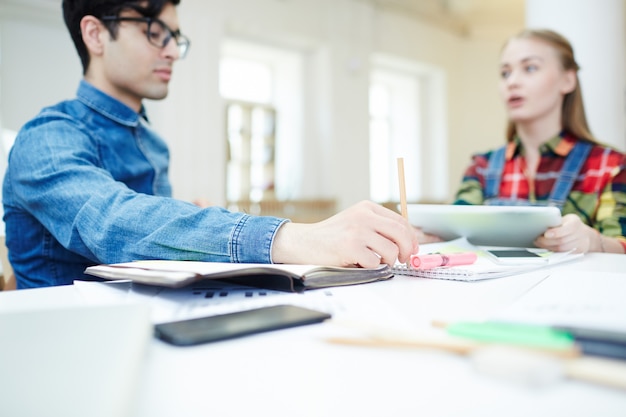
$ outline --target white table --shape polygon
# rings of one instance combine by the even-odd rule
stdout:
[[[257,415],[288,416],[579,416],[626,416],[626,392],[619,390],[572,380],[567,380],[541,387],[528,386],[476,372],[468,358],[441,351],[414,349],[372,348],[329,344],[324,338],[326,324],[298,328],[189,348],[176,348],[154,339],[150,343],[131,416],[240,416]],[[590,279],[605,272],[626,274],[626,255],[590,254],[581,260],[555,267],[551,270],[486,281],[470,283],[397,277],[389,281],[352,287],[355,292],[366,288],[391,306],[406,321],[421,324],[434,320],[478,319],[486,317],[513,302],[552,272],[589,271]],[[74,286],[0,293],[0,311],[78,304],[85,302]]]

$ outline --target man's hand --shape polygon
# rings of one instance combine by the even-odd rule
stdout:
[[[363,201],[325,220],[313,224],[285,223],[276,234],[272,250],[272,260],[276,263],[315,264],[324,265],[374,267],[382,263],[393,265],[397,260],[403,263],[418,251],[418,240],[416,231],[401,215],[370,201]]]

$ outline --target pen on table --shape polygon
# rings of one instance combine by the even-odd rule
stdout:
[[[448,325],[441,323],[434,323],[435,326],[445,327],[448,334],[477,342],[488,342],[505,343],[523,346],[540,347],[559,350],[565,348],[572,347],[580,352],[583,356],[576,361],[566,362],[565,372],[568,376],[619,388],[626,389],[626,363],[622,360],[626,359],[626,333],[618,331],[590,329],[568,326],[550,326],[518,323],[496,322],[461,322]]]
[[[408,222],[408,215],[406,194],[406,190],[404,170],[404,162],[402,156],[397,159],[397,163],[399,186],[401,214]],[[410,267],[410,259],[406,263],[406,267]]]
[[[521,345],[558,348],[570,345],[577,346],[584,355],[601,356],[620,359],[626,359],[626,333],[606,330],[588,329],[569,326],[549,326],[529,324],[498,322],[460,322],[447,325],[439,323],[433,325],[445,328],[448,334],[482,342],[503,342]]]
[[[411,255],[410,262],[411,266],[416,269],[430,269],[438,267],[465,265],[469,265],[475,263],[477,259],[477,254],[473,252],[465,252],[461,253],[437,254]]]
[[[608,330],[592,329],[568,326],[554,326],[553,329],[557,331],[562,331],[572,336],[584,354],[622,359],[626,359],[626,332]]]
[[[497,333],[481,323],[483,329],[489,332],[487,337],[468,337],[469,332],[478,328],[477,323],[469,323],[464,322],[448,325],[442,322],[437,322],[432,325],[446,329],[445,333],[435,333],[421,334],[416,332],[398,331],[368,323],[333,319],[331,323],[364,332],[366,336],[354,338],[346,337],[334,337],[327,339],[330,343],[382,347],[431,348],[445,350],[459,354],[469,354],[479,348],[489,345],[506,345],[563,358],[571,358],[581,356],[581,351],[570,338],[551,335],[543,335],[529,339],[528,337],[522,339],[525,343],[510,337],[504,337],[501,333]],[[468,329],[464,332],[454,332],[455,327],[461,330]]]
[[[450,339],[422,337],[407,334],[403,335],[372,328],[368,337],[331,337],[326,340],[334,344],[377,348],[426,349],[442,350],[457,354],[470,356],[475,367],[484,373],[518,379],[525,378],[531,381],[548,382],[565,377],[626,390],[626,362],[590,356],[581,356],[581,351],[569,338],[547,333],[542,330],[530,330],[535,335],[520,345],[518,340],[503,337],[503,332],[495,332],[488,326],[484,328],[489,336],[479,340],[475,338],[455,337]],[[460,323],[457,329],[472,329],[472,325],[468,326],[464,323]],[[367,330],[370,325],[357,326]],[[353,327],[352,323],[347,323],[348,327]],[[337,324],[347,325],[343,321]]]
[[[513,378],[524,377],[531,380],[552,379],[564,377],[620,389],[626,390],[626,363],[623,361],[590,356],[581,356],[576,350],[566,349],[545,350],[501,344],[447,342],[439,342],[428,340],[403,339],[349,338],[334,337],[326,340],[334,344],[375,348],[426,349],[442,350],[457,354],[469,356],[477,369],[483,373]]]

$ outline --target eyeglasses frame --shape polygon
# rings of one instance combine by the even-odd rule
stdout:
[[[179,59],[184,59],[188,52],[190,45],[190,40],[178,30],[176,31],[172,30],[167,24],[158,18],[142,17],[107,16],[103,16],[99,20],[106,22],[135,22],[146,23],[148,27],[146,32],[146,36],[149,43],[157,48],[164,49],[171,40],[174,39],[179,51]],[[150,37],[150,26],[155,22],[167,30],[168,34],[164,39],[162,45],[155,44]]]

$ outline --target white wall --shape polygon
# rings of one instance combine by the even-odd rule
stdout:
[[[498,54],[505,37],[518,31],[519,27],[498,28],[468,37],[451,33],[410,17],[378,10],[364,0],[184,0],[178,8],[182,31],[193,41],[188,59],[176,63],[169,97],[164,101],[147,103],[150,119],[170,145],[172,153],[172,179],[176,196],[185,199],[203,197],[220,204],[224,201],[225,162],[224,115],[217,84],[220,41],[226,36],[260,41],[295,49],[305,57],[306,115],[302,186],[303,197],[335,197],[342,208],[368,197],[368,78],[370,54],[374,52],[420,61],[441,69],[446,78],[447,126],[443,135],[448,140],[449,186],[447,195],[451,196],[472,153],[502,143],[505,117],[496,92]],[[0,70],[0,117],[5,127],[17,129],[43,106],[73,95],[80,77],[80,65],[61,19],[60,6],[48,0],[0,0],[0,48],[2,55]],[[40,12],[32,11],[29,4],[40,4]]]
[[[350,0],[294,0],[287,2],[272,0],[240,0],[218,1],[187,0],[178,8],[182,28],[193,41],[188,61],[177,63],[173,92],[169,99],[157,105],[163,108],[163,114],[177,113],[177,118],[153,118],[167,138],[180,130],[182,117],[186,132],[204,141],[201,153],[190,149],[184,157],[183,144],[172,143],[173,154],[206,170],[204,175],[190,174],[187,162],[178,169],[175,161],[172,173],[181,199],[203,195],[216,202],[223,199],[222,181],[214,182],[214,172],[220,177],[224,171],[224,140],[222,134],[222,107],[216,89],[217,46],[225,35],[291,47],[303,53],[308,64],[305,89],[308,93],[305,126],[306,142],[301,165],[303,169],[302,197],[335,197],[342,208],[368,196],[368,109],[367,104],[369,56],[374,52],[420,61],[441,68],[446,75],[448,114],[447,138],[448,142],[449,186],[446,194],[451,198],[472,153],[503,143],[505,118],[496,90],[499,48],[506,37],[521,28],[509,28],[474,39],[447,32],[411,17],[379,11],[365,2]],[[188,107],[209,109],[198,117],[179,114]],[[209,95],[198,94],[202,89],[196,84],[202,77],[205,85],[209,76]],[[183,89],[197,93],[179,95]]]
[[[380,16],[376,36],[375,50],[430,64],[441,68],[446,72],[448,90],[446,100],[448,112],[448,123],[447,127],[449,180],[448,193],[451,199],[473,152],[483,151],[503,143],[506,118],[504,110],[497,93],[499,58],[499,51],[505,39],[512,34],[519,31],[521,27],[506,27],[482,28],[482,32],[463,37],[437,28],[407,16],[385,13]]]
[[[0,121],[5,129],[18,130],[24,122],[33,117],[41,108],[66,98],[73,97],[82,73],[80,62],[63,22],[60,5],[24,0],[18,4],[7,0],[0,0]]]
[[[527,0],[526,21],[528,26],[548,27],[566,36],[571,43],[575,53],[576,60],[580,66],[579,77],[583,98],[585,102],[585,111],[591,132],[598,140],[622,150],[626,150],[625,121],[624,122],[626,83],[625,71],[626,47],[624,25],[624,14],[626,9],[624,0],[605,0],[597,2],[586,0],[555,0],[547,1]],[[567,13],[560,12],[567,9]],[[584,30],[581,28],[584,21]]]

